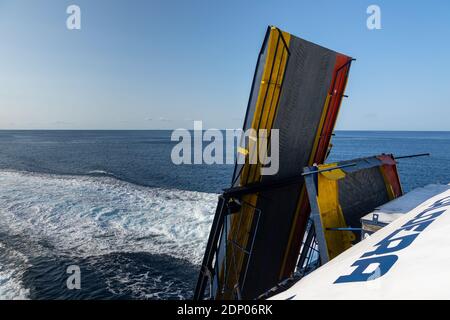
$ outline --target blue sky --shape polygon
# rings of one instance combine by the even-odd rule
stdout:
[[[42,0],[36,1],[14,0],[0,0],[0,129],[159,129],[191,127],[193,120],[203,120],[206,127],[225,128],[241,128],[257,56],[267,25],[272,24],[301,37],[357,58],[352,68],[347,93],[349,97],[342,106],[337,128],[351,130],[450,130],[450,58],[450,1],[300,1],[232,0],[224,1],[88,0]],[[82,13],[82,30],[72,32],[66,28],[66,7],[72,4],[80,5]],[[368,30],[366,26],[366,9],[372,3],[381,7],[382,30]]]

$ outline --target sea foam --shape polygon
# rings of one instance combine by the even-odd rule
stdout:
[[[147,252],[153,254],[162,254],[186,260],[192,264],[200,263],[212,220],[217,200],[217,194],[168,189],[142,187],[109,177],[75,176],[67,176],[8,171],[0,171],[0,228],[16,235],[24,235],[39,242],[44,241],[51,250],[79,257],[95,256],[116,252]],[[20,289],[10,271],[0,269],[0,297],[26,297],[26,289]],[[37,255],[46,253],[36,251]],[[15,291],[11,288],[19,288]]]

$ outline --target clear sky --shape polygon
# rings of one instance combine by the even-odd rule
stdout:
[[[0,0],[0,129],[157,129],[191,127],[193,120],[202,120],[208,128],[241,128],[257,57],[267,25],[272,24],[298,36],[357,58],[352,68],[347,91],[349,98],[343,102],[337,129],[392,130],[450,130],[450,1],[349,0],[341,1],[191,0],[70,0]],[[66,7],[72,4],[80,5],[82,29],[69,31],[66,27]],[[366,28],[367,8],[372,3],[381,7],[382,30],[370,30]]]

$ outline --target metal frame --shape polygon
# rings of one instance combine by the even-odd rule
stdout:
[[[209,287],[210,299],[213,299],[219,289],[222,294],[231,291],[236,294],[236,297],[239,301],[241,298],[240,293],[244,288],[249,265],[252,255],[254,243],[258,228],[260,217],[262,213],[260,209],[255,207],[248,203],[241,203],[241,206],[251,206],[257,216],[255,231],[249,238],[250,247],[248,250],[239,245],[234,239],[228,237],[228,232],[229,224],[228,220],[230,216],[237,213],[232,211],[230,207],[230,203],[233,199],[225,195],[220,195],[219,202],[216,211],[206,249],[205,254],[194,294],[194,300],[201,300],[205,298],[205,290],[209,281]],[[219,276],[223,272],[225,278],[229,276],[229,269],[226,263],[226,256],[229,252],[233,257],[234,262],[234,254],[236,249],[242,251],[247,257],[246,261],[244,265],[245,271],[242,276],[236,275],[237,282],[233,288],[228,288],[220,287],[220,283],[215,289],[214,285]],[[222,249],[224,250],[225,258],[223,261],[219,261],[218,253]],[[242,225],[240,220],[238,228]],[[228,248],[232,248],[230,252]]]
[[[315,233],[316,240],[318,245],[321,264],[324,264],[329,261],[328,252],[320,215],[320,212],[317,201],[317,190],[315,181],[317,177],[317,167],[308,167],[304,169],[305,177],[305,182],[307,190],[308,197],[311,209],[310,218],[313,222]],[[332,168],[333,171],[338,168]],[[300,254],[301,255],[303,254],[302,250]]]
[[[331,171],[345,168],[345,171],[349,173],[382,165],[382,161],[374,156],[371,157],[361,158],[353,160],[338,162],[336,166],[322,170],[318,170],[316,166],[306,167],[304,169],[305,182],[311,209],[310,217],[313,222],[317,241],[319,249],[321,263],[324,264],[329,261],[328,251],[325,237],[325,233],[323,228],[319,209],[317,199],[318,196],[317,183],[318,174],[325,171]],[[338,232],[343,231],[349,231],[349,228],[339,228],[332,231]]]

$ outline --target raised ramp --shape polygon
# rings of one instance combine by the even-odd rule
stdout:
[[[259,164],[251,164],[247,156],[253,147],[250,141],[243,141],[238,151],[247,159],[244,165],[236,165],[232,181],[232,188],[226,191],[221,198],[208,242],[200,276],[195,293],[195,299],[204,299],[207,283],[211,283],[210,296],[217,299],[254,299],[294,271],[308,217],[310,212],[303,179],[298,179],[291,184],[277,183],[299,175],[305,166],[323,162],[327,154],[332,133],[343,96],[352,59],[346,56],[299,38],[273,27],[269,27],[258,59],[243,129],[279,129],[280,143],[280,164],[278,174],[262,177]]]
[[[334,258],[360,240],[361,230],[361,217],[373,211],[378,207],[402,195],[402,190],[396,167],[396,163],[392,155],[383,155],[344,161],[305,168],[305,176],[308,194],[311,206],[311,217],[314,223],[314,230],[320,253],[321,262],[325,263]]]

